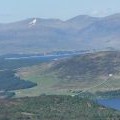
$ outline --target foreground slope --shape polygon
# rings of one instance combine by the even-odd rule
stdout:
[[[10,100],[0,100],[0,120],[119,120],[120,116],[120,112],[106,108],[102,106],[100,106],[86,99],[82,99],[77,97],[63,96],[46,96],[42,95],[44,96],[30,98],[26,98]]]
[[[43,93],[50,94],[72,94],[73,92],[77,92],[81,91],[83,92],[87,91],[88,92],[107,91],[116,90],[120,89],[120,52],[118,51],[104,51],[102,52],[90,53],[73,57],[71,58],[67,58],[54,61],[47,63],[42,64],[31,67],[22,68],[18,70],[17,74],[22,78],[20,79],[29,80],[38,84],[37,85],[37,86],[30,89],[28,89],[21,91],[17,91],[17,95],[23,96],[30,95],[30,96],[35,95],[39,95]]]

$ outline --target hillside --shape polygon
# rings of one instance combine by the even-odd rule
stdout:
[[[101,18],[93,17],[85,15],[80,15],[65,21],[64,21],[57,19],[51,19],[31,18],[17,22],[2,24],[1,22],[0,27],[0,45],[1,51],[0,49],[0,54],[10,54],[8,53],[17,54],[23,53],[26,54],[31,54],[47,52],[53,51],[72,50],[83,50],[104,49],[119,49],[120,41],[119,43],[120,33],[120,14],[116,14],[114,15],[113,15]],[[32,24],[31,24],[34,20],[35,22],[36,23]]]
[[[81,92],[79,91],[86,92],[90,92],[95,93],[93,92],[101,91],[105,92],[106,91],[119,90],[120,88],[120,80],[119,82],[120,76],[120,52],[118,51],[104,51],[102,52],[90,53],[77,56],[70,58],[62,59],[55,61],[38,65],[36,65],[32,67],[28,67],[19,69],[17,73],[20,78],[25,80],[29,80],[33,82],[37,83],[37,86],[30,89],[25,90],[16,92],[17,96],[26,96],[26,94],[29,96],[35,95],[33,96],[39,95],[44,93],[47,94],[72,94],[75,92]]]
[[[0,100],[0,119],[3,120],[41,120],[39,119],[46,120],[105,120],[109,119],[110,120],[118,120],[120,117],[120,112],[107,108],[104,107],[96,104],[91,101],[86,99],[82,99],[77,97],[63,96],[50,96],[42,95],[44,96],[30,98],[26,97],[27,98],[8,100]]]

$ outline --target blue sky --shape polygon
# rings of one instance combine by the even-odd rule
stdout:
[[[0,0],[0,22],[11,22],[24,19],[33,17],[46,18],[58,18],[64,20],[74,17],[78,15],[82,15],[85,14],[93,16],[104,16],[116,13],[120,13],[120,0]]]

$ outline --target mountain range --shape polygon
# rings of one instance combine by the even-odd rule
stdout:
[[[104,49],[119,49],[120,41],[120,13],[104,17],[93,17],[85,15],[80,15],[65,21],[64,21],[57,19],[47,19],[35,18],[31,18],[17,22],[0,24],[0,54],[7,54],[12,53],[16,54],[24,53],[28,54],[32,53],[41,53],[50,51],[75,50],[83,50]]]

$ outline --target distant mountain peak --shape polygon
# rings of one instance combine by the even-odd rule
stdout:
[[[39,18],[35,17],[26,19],[21,21],[17,21],[13,23],[1,24],[0,27],[0,54],[15,53],[38,53],[57,50],[59,51],[64,50],[91,50],[95,49],[98,50],[111,48],[116,50],[116,49],[120,50],[120,14],[115,14],[110,16],[106,17],[99,18],[82,15],[72,18],[66,21],[64,21],[57,19],[53,19]]]
[[[85,20],[89,19],[87,20],[92,19],[94,19],[92,20],[97,19],[99,18],[88,16],[90,15],[79,15],[77,16],[72,18],[66,21],[74,21]]]
[[[120,19],[120,13],[118,13],[104,17],[104,19]]]
[[[37,21],[37,19],[35,17],[30,23],[29,21],[29,25],[32,26],[36,25]]]

